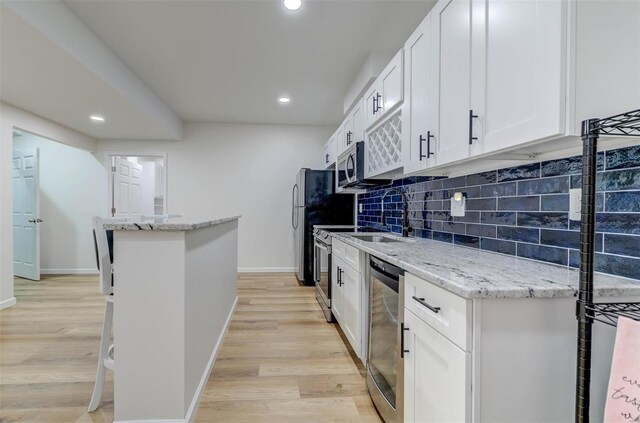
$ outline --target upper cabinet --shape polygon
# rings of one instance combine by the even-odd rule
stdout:
[[[445,174],[451,170],[458,171],[471,160],[481,158],[515,160],[529,160],[532,156],[573,148],[578,152],[581,121],[588,118],[605,117],[637,108],[640,100],[640,1],[508,0],[439,0],[405,44],[366,92],[360,107],[362,130],[357,127],[355,115],[350,114],[340,128],[338,155],[362,134],[366,150],[365,177],[390,175],[402,167],[404,173]]]
[[[341,155],[345,151],[355,145],[355,143],[364,139],[364,119],[363,100],[361,99],[356,102],[340,127],[342,135],[339,144],[338,155]]]
[[[412,173],[435,165],[434,142],[432,132],[435,128],[432,97],[436,82],[433,76],[434,71],[432,62],[434,58],[431,53],[433,34],[432,34],[431,13],[423,21],[407,41],[404,47],[405,58],[404,69],[404,105],[405,113],[403,117],[403,157],[405,173]]]
[[[514,2],[510,0],[474,0],[471,26],[473,30],[472,93],[471,131],[484,152],[492,152],[530,141],[561,135],[565,132],[565,99],[566,95],[565,72],[567,60],[565,44],[567,1],[527,0]]]
[[[335,132],[327,142],[324,147],[323,167],[326,169],[331,167],[335,164],[337,157],[337,151],[336,138]]]
[[[365,115],[365,129],[371,127],[389,111],[403,101],[403,52],[401,49],[383,70],[366,93],[364,99]]]
[[[524,142],[560,135],[564,130],[563,121],[564,98],[563,21],[566,2],[541,0],[441,0],[433,9],[405,44],[406,65],[405,80],[405,96],[408,104],[405,116],[405,172],[410,173],[436,166],[458,162],[477,155],[510,147]]]
[[[403,165],[402,148],[402,120],[404,91],[403,84],[404,76],[403,71],[404,56],[402,48],[384,69],[366,93],[364,100],[365,131],[364,135],[365,145],[365,169],[364,173],[366,178],[373,178],[382,176],[389,177],[396,175]]]
[[[563,0],[440,0],[405,44],[405,92],[403,148],[405,174],[446,167],[475,158],[518,149],[538,153],[570,147],[567,142],[557,143],[558,138],[579,134],[581,120],[590,117],[603,117],[635,108],[640,104],[640,9],[640,2],[573,1]],[[603,63],[602,57],[617,57],[615,66]]]
[[[448,0],[439,2],[431,12],[433,36],[431,64],[433,75],[430,100],[432,104],[431,108],[433,128],[429,128],[433,147],[434,156],[436,164],[453,162],[468,157],[471,151],[472,129],[469,124],[471,105],[472,59],[472,39],[471,24],[474,3],[470,0]]]

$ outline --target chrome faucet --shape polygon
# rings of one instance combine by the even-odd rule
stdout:
[[[403,213],[402,236],[407,238],[412,231],[413,233],[413,228],[409,226],[408,205],[408,200],[407,195],[405,191],[398,188],[389,188],[383,195],[381,201],[381,224],[386,226],[386,214],[384,208],[384,200],[390,193],[394,192],[398,193],[402,196],[403,208]]]

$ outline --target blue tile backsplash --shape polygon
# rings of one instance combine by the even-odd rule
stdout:
[[[392,195],[385,199],[385,208],[388,226],[381,226],[382,196],[390,186],[402,186],[408,194],[410,223],[415,236],[573,267],[579,267],[579,222],[569,220],[569,188],[581,188],[581,156],[575,156],[556,160],[547,161],[452,178],[412,177],[394,180],[390,185],[375,188],[358,195],[359,225],[400,233],[402,221],[402,200],[400,195]],[[595,267],[598,272],[640,279],[640,146],[598,153],[596,248]],[[467,200],[467,211],[465,217],[451,217],[450,212],[450,199],[456,190],[465,193]]]

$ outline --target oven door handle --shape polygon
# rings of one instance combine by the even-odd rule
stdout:
[[[409,331],[409,328],[404,325],[404,322],[401,323],[400,331],[400,335],[401,339],[400,338],[401,343],[400,348],[400,352],[401,358],[404,358],[405,353],[411,352],[407,349],[405,349],[405,331]]]
[[[327,252],[328,252],[328,247],[323,243],[316,240],[314,243],[315,247],[323,250]]]

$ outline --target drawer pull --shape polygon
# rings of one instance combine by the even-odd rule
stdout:
[[[439,307],[435,307],[425,302],[425,298],[419,298],[415,296],[412,296],[413,299],[422,305],[435,313],[439,313],[441,310],[441,308]]]

